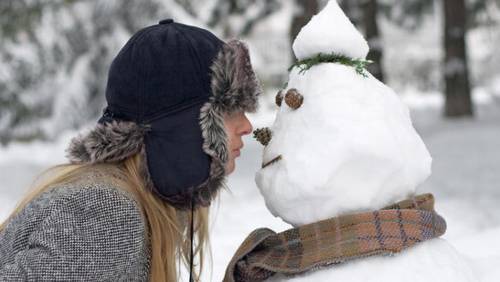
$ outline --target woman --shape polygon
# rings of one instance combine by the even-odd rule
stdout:
[[[71,163],[50,169],[34,191],[23,200],[6,222],[0,226],[0,281],[177,281],[180,260],[188,265],[196,281],[200,274],[207,235],[208,206],[224,183],[225,177],[235,169],[234,161],[243,146],[241,138],[253,130],[244,112],[257,110],[257,98],[261,90],[251,66],[247,48],[239,41],[223,42],[206,30],[173,22],[169,19],[138,31],[123,47],[110,67],[106,92],[107,107],[97,126],[87,134],[73,139],[67,152]],[[193,255],[199,263],[193,272]]]

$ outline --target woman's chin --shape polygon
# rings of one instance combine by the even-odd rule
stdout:
[[[225,175],[228,175],[234,172],[236,166],[235,165],[235,160],[231,158],[231,160],[230,158],[226,164],[225,169]]]

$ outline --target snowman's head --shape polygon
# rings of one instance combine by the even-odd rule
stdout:
[[[270,211],[292,225],[301,225],[347,213],[377,209],[408,196],[415,192],[417,185],[425,180],[430,173],[431,158],[425,146],[413,127],[407,109],[392,90],[371,76],[366,78],[357,74],[353,68],[337,64],[320,64],[303,73],[295,69],[291,71],[287,87],[280,92],[277,101],[281,100],[274,124],[271,128],[272,138],[265,147],[262,161],[263,167],[256,173],[256,182]]]

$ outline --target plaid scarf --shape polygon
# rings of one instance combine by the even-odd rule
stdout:
[[[434,198],[432,194],[424,194],[397,203],[377,211],[341,216],[294,228],[278,233],[266,228],[257,229],[250,234],[240,246],[227,267],[224,282],[257,281],[263,281],[277,273],[288,275],[298,275],[314,269],[374,255],[388,255],[397,253],[417,243],[444,235],[446,228],[446,221],[434,211]]]

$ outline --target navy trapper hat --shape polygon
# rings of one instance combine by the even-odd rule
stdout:
[[[148,186],[159,196],[177,208],[189,208],[193,199],[196,205],[207,206],[225,181],[225,167],[228,157],[227,138],[223,122],[224,113],[239,111],[254,112],[257,107],[257,99],[262,91],[252,68],[247,47],[237,39],[225,43],[207,30],[174,22],[169,18],[155,25],[144,28],[133,35],[114,59],[109,70],[106,92],[107,106],[97,126],[87,134],[78,136],[72,140],[68,149],[68,157],[72,163],[89,163],[118,162],[139,153],[143,159],[143,176]]]

